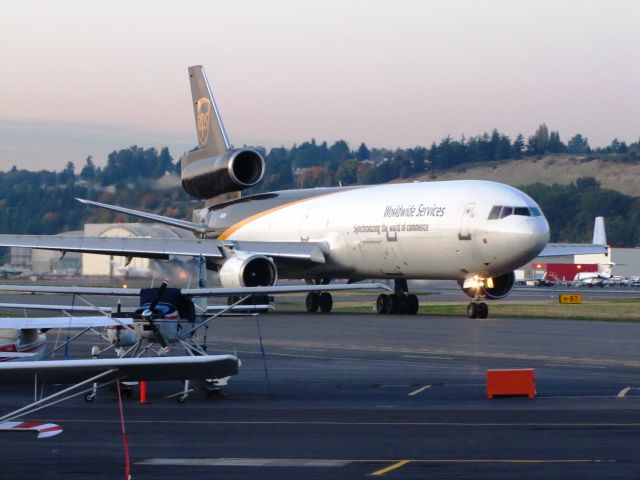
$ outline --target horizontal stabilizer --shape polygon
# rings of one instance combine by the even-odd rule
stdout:
[[[70,384],[78,383],[102,373],[113,371],[101,378],[102,382],[118,378],[129,381],[147,380],[152,381],[212,378],[224,378],[238,373],[238,358],[232,355],[206,355],[204,356],[184,356],[98,359],[7,362],[0,363],[0,384],[9,385],[33,385],[35,375],[40,382]]]

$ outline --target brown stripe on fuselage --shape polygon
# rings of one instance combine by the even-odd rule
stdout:
[[[241,219],[225,229],[217,238],[221,240],[225,240],[240,228],[248,224],[273,212],[313,199],[361,187],[343,188],[338,188],[293,190],[282,192],[274,192],[270,194],[259,194],[232,201],[225,204],[212,207],[212,209],[224,212],[231,207],[244,203],[257,209],[257,212]],[[263,208],[269,204],[279,200],[284,202],[269,208]]]

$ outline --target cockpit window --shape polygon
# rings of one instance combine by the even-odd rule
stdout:
[[[501,219],[513,214],[513,207],[504,206],[501,211],[500,216]]]
[[[491,210],[488,219],[490,220],[499,218],[500,212],[502,208],[502,206],[494,206]]]
[[[533,217],[542,216],[542,213],[539,208],[535,207],[522,207],[500,206],[493,206],[489,214],[488,219],[490,220],[501,219],[511,215],[522,216],[531,216]]]

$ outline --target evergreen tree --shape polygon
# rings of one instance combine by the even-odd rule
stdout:
[[[88,181],[94,180],[96,177],[96,168],[93,161],[93,157],[90,155],[85,159],[85,164],[80,174],[80,178],[83,180]]]

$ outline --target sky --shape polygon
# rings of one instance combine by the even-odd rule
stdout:
[[[492,1],[324,0],[219,1],[71,0],[1,0],[0,5],[0,170],[18,168],[60,170],[70,160],[80,169],[89,154],[102,166],[111,151],[135,145],[147,148],[168,146],[175,159],[197,143],[186,67],[199,64],[204,66],[230,137],[234,145],[290,146],[313,138],[331,143],[344,138],[354,150],[363,141],[370,147],[397,147],[428,146],[444,137],[473,136],[495,128],[513,137],[520,133],[530,136],[541,123],[559,132],[565,142],[578,131],[587,137],[592,146],[606,146],[614,137],[632,143],[640,138],[640,3],[636,0],[496,0]]]

